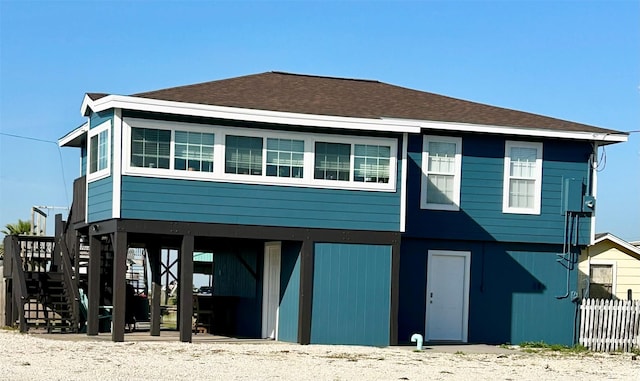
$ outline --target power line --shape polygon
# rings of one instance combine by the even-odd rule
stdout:
[[[69,204],[69,199],[68,192],[66,184],[66,178],[64,170],[63,160],[62,153],[60,147],[56,141],[54,141],[37,138],[21,135],[5,133],[0,131],[0,135],[16,138],[47,143],[55,144],[58,151],[61,170],[64,191],[67,204]]]
[[[0,135],[2,135],[17,138],[29,140],[44,142],[48,143],[52,143],[57,145],[57,142],[49,140],[47,140],[36,138],[25,136],[12,134],[1,132],[0,131]]]

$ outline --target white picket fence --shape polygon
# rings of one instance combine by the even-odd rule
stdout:
[[[579,343],[593,351],[609,352],[614,351],[629,351],[640,348],[640,300],[632,300],[583,299],[580,308],[581,314]]]

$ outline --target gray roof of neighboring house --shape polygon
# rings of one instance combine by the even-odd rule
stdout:
[[[594,236],[595,240],[594,241],[594,245],[605,240],[608,240],[619,245],[633,253],[640,256],[640,247],[637,243],[639,242],[629,242],[622,239],[612,234],[607,232],[602,233],[596,233]]]
[[[152,99],[229,107],[334,116],[368,118],[394,118],[511,127],[602,133],[620,133],[616,131],[525,112],[502,108],[397,86],[373,80],[350,79],[276,72],[262,73],[135,94],[131,96]],[[108,95],[103,93],[87,93],[93,101]]]

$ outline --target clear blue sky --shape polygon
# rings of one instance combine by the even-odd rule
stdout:
[[[84,92],[126,94],[274,70],[311,74],[372,79],[416,89],[623,131],[640,130],[640,1],[526,1],[324,2],[260,2],[44,1],[0,1],[0,205],[0,226],[29,218],[32,205],[68,206],[72,196],[71,182],[79,175],[79,151],[69,148],[58,149],[53,143],[15,138],[7,134],[54,141],[85,121],[79,111]],[[597,232],[608,231],[626,240],[640,240],[640,134],[632,134],[628,142],[606,148],[606,165],[598,175]]]

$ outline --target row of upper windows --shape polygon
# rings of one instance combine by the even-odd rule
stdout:
[[[395,189],[397,139],[353,137],[256,130],[153,121],[137,119],[127,119],[124,124],[123,135],[123,174],[160,175],[168,177],[214,180],[244,181],[257,183],[288,184],[391,191]],[[92,162],[105,160],[110,154],[99,150],[103,145],[108,148],[108,128],[101,131],[97,128],[90,131],[89,164],[90,180],[97,177],[93,174],[101,169]]]
[[[132,128],[131,151],[131,166],[205,172],[214,172],[215,134],[173,130],[174,139],[170,138],[173,131],[144,128]],[[266,149],[263,149],[265,138],[239,135],[225,135],[225,173],[258,176],[270,176],[292,178],[304,178],[304,167],[305,141],[294,139],[266,138]],[[315,142],[314,149],[314,179],[342,181],[389,183],[390,146],[353,144],[353,157],[351,154],[352,144]],[[172,156],[171,151],[172,141],[174,149]],[[173,169],[171,166],[173,156]]]
[[[426,209],[449,210],[459,210],[462,158],[462,138],[435,136],[425,136],[423,139],[421,201],[421,208]],[[540,214],[541,200],[542,166],[542,143],[514,141],[506,141],[505,148],[503,191],[503,213]]]
[[[395,190],[396,143],[394,139],[326,136],[297,133],[233,129],[233,135],[223,128],[201,127],[183,124],[131,119],[125,124],[124,135],[125,146],[125,173],[156,175],[180,174],[175,177],[201,179],[238,179],[246,181],[252,178],[278,184],[331,186],[377,190]],[[457,137],[423,136],[421,209],[459,210],[462,157],[462,139]],[[542,143],[507,141],[505,147],[503,198],[503,213],[540,214],[542,171]],[[110,153],[110,121],[91,130],[89,140],[89,180],[108,174]],[[224,143],[216,145],[216,136],[222,136]]]

